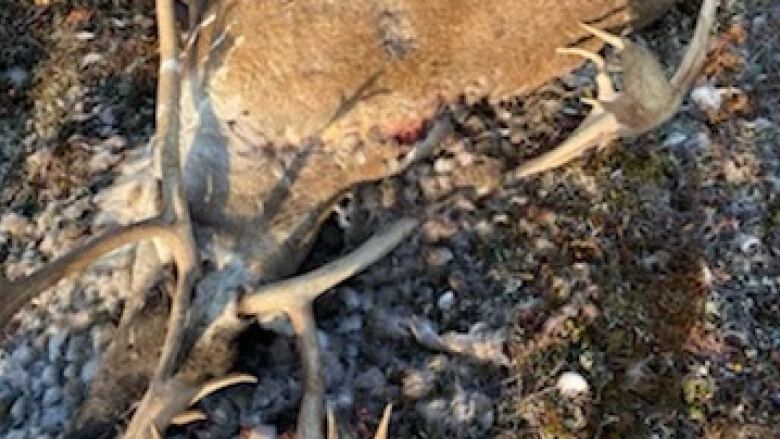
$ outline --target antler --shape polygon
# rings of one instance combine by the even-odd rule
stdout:
[[[321,439],[322,411],[322,402],[324,391],[324,386],[321,376],[321,365],[315,325],[311,310],[311,304],[323,292],[359,272],[388,253],[416,227],[418,221],[407,219],[396,223],[385,233],[372,238],[356,250],[344,257],[307,274],[262,287],[239,301],[238,310],[240,314],[257,316],[282,311],[290,318],[295,334],[299,340],[299,349],[303,366],[303,386],[304,390],[298,422],[298,433],[302,438]]]
[[[227,306],[222,313],[214,319],[212,326],[219,326],[221,322],[235,319],[234,313],[246,316],[255,316],[283,312],[290,318],[297,341],[303,368],[303,393],[297,428],[299,437],[318,439],[322,438],[322,408],[324,392],[324,385],[321,375],[321,363],[315,323],[311,310],[312,302],[324,292],[384,257],[414,230],[418,222],[412,219],[402,219],[393,224],[390,228],[365,242],[357,249],[337,260],[308,273],[257,288],[243,297],[233,306]],[[233,384],[244,382],[254,382],[254,378],[244,375],[237,375],[219,379],[198,386],[190,384],[185,372],[180,372],[155,386],[151,386],[138,408],[125,433],[126,438],[155,437],[171,423],[202,419],[202,414],[185,410],[190,406],[212,392]],[[193,350],[198,350],[197,344]],[[389,412],[384,415],[389,418]]]
[[[701,67],[706,56],[710,31],[715,21],[719,0],[705,0],[702,5],[693,38],[676,73],[671,80],[667,79],[662,68],[654,56],[644,48],[622,38],[585,24],[580,24],[585,30],[612,46],[620,53],[625,86],[622,92],[616,92],[606,69],[606,64],[602,56],[577,48],[560,48],[557,53],[580,56],[592,61],[596,66],[597,99],[582,99],[592,107],[587,117],[568,139],[552,150],[523,164],[508,176],[510,183],[565,164],[595,146],[603,145],[617,138],[639,136],[659,126],[675,115]]]

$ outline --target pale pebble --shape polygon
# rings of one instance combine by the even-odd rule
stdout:
[[[556,384],[556,389],[564,396],[571,398],[582,395],[587,395],[590,391],[590,386],[584,377],[580,373],[569,371],[561,374]]]

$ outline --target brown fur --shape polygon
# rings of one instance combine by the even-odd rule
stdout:
[[[529,91],[555,77],[570,71],[580,63],[575,57],[555,56],[555,48],[568,46],[586,37],[577,22],[595,22],[602,26],[625,26],[637,12],[659,14],[660,6],[637,8],[627,0],[505,0],[486,2],[479,0],[371,0],[356,2],[274,1],[217,1],[201,15],[206,21],[189,62],[182,110],[185,135],[182,144],[186,185],[196,221],[220,229],[230,249],[254,264],[252,272],[259,276],[278,255],[268,249],[289,246],[286,252],[300,256],[311,236],[302,236],[299,230],[314,230],[321,208],[349,186],[389,174],[392,161],[404,150],[397,145],[383,144],[385,139],[410,140],[409,132],[433,116],[439,106],[462,96],[500,98]],[[591,39],[582,44],[592,49],[600,43]],[[318,142],[301,142],[306,137],[316,137]],[[242,241],[252,243],[251,248],[241,248]],[[287,173],[289,182],[279,178]]]

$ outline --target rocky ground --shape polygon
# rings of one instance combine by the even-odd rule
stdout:
[[[357,188],[326,225],[306,267],[312,267],[352,248],[400,212],[427,218],[419,231],[385,260],[324,296],[316,305],[329,399],[347,437],[369,437],[385,404],[393,401],[392,438],[630,437],[780,437],[780,110],[780,6],[770,0],[724,0],[713,49],[701,81],[679,115],[664,127],[638,139],[616,143],[577,162],[514,187],[495,188],[496,173],[559,143],[579,123],[586,110],[575,98],[593,93],[589,66],[532,94],[495,107],[479,102],[457,108],[458,134],[434,157],[400,177]],[[0,256],[8,277],[29,271],[96,232],[103,220],[95,196],[114,179],[116,166],[148,141],[152,128],[155,57],[155,31],[150,1],[53,1],[48,7],[15,0],[0,13]],[[80,402],[122,308],[127,263],[120,253],[43,295],[21,313],[5,332],[0,361],[0,436],[12,438],[56,437]],[[290,437],[299,395],[294,340],[254,328],[243,337],[239,369],[258,376],[259,385],[233,388],[203,401],[211,420],[168,432],[171,437]],[[691,33],[697,6],[683,2],[668,17],[634,38],[651,47],[671,70]]]

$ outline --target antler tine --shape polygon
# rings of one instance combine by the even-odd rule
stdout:
[[[86,268],[103,255],[125,245],[145,239],[170,237],[172,231],[158,218],[153,218],[142,222],[118,228],[92,240],[83,246],[71,251],[55,260],[50,262],[32,274],[10,281],[0,277],[0,327],[4,326],[19,309],[43,291],[53,286],[62,279]]]
[[[384,410],[375,434],[374,439],[388,439],[390,418],[392,414],[393,404],[387,404]],[[327,412],[327,439],[339,439],[338,434],[338,429],[332,408],[328,405]]]
[[[580,26],[585,30],[600,39],[614,47],[619,51],[625,49],[626,44],[623,38],[600,29],[589,25],[585,23],[580,23]]]
[[[282,311],[288,315],[297,338],[302,363],[303,383],[303,394],[297,428],[299,437],[307,439],[322,439],[322,408],[324,392],[324,383],[321,376],[321,364],[316,325],[311,310],[311,303],[325,291],[366,268],[386,255],[411,233],[418,224],[416,220],[404,219],[398,221],[386,231],[371,238],[357,249],[335,261],[306,274],[259,288],[239,301],[238,308],[241,315],[257,315]]]
[[[693,37],[681,61],[680,65],[671,79],[671,84],[677,89],[686,91],[692,84],[703,65],[706,57],[710,36],[711,30],[715,23],[717,10],[719,6],[720,0],[705,0],[701,8]]]
[[[606,66],[606,62],[602,56],[584,49],[583,48],[557,48],[555,52],[559,54],[580,56],[593,62],[597,71],[596,76],[596,80],[598,99],[596,100],[609,101],[613,100],[616,96],[616,92],[611,80],[607,72]],[[592,100],[581,98],[582,101],[594,107],[593,100]]]
[[[381,419],[375,435],[375,439],[387,439],[388,435],[389,429],[390,418],[392,414],[392,404],[388,404],[385,408],[383,415]]]

